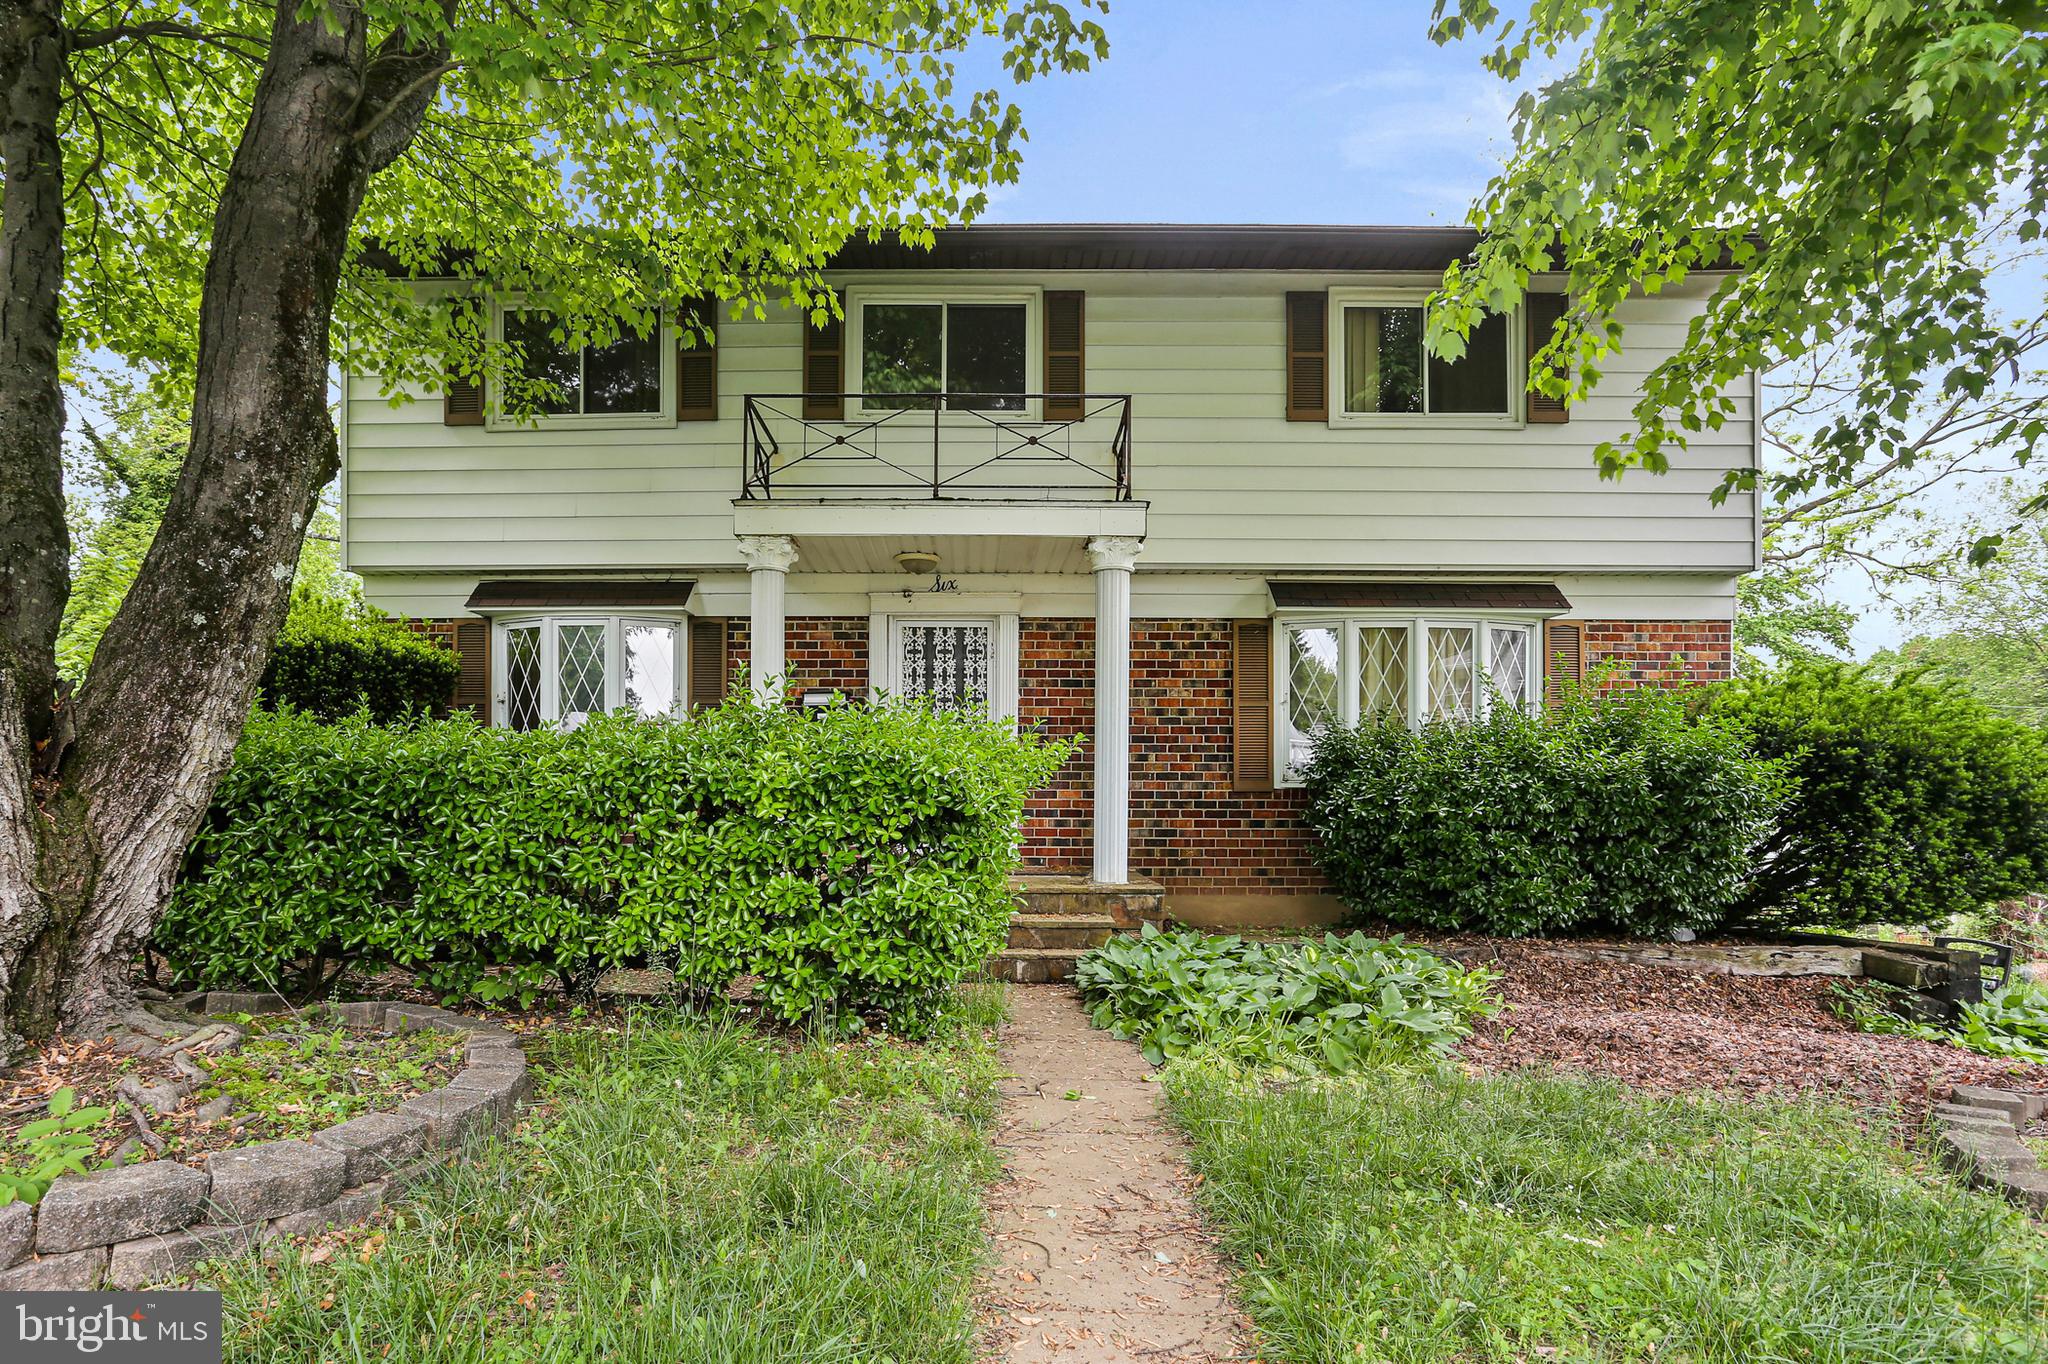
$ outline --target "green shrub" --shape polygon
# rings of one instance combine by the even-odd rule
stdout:
[[[198,985],[306,979],[338,962],[407,968],[446,997],[526,998],[551,984],[582,986],[607,967],[652,960],[673,967],[684,987],[719,991],[743,974],[759,976],[758,993],[784,1019],[874,1011],[898,1028],[916,1029],[947,986],[981,966],[999,945],[1012,907],[1007,887],[1024,800],[1064,760],[1068,747],[1019,737],[1005,726],[907,706],[800,711],[758,707],[743,696],[685,722],[600,717],[571,732],[482,729],[465,717],[383,728],[354,717],[329,727],[299,715],[256,717],[190,854],[157,947]]]
[[[410,714],[431,714],[443,711],[460,672],[458,655],[384,616],[351,614],[343,605],[301,594],[280,633],[260,685],[266,706],[295,708],[332,721],[365,710],[373,721],[388,722]]]
[[[1711,711],[1746,727],[1758,752],[1785,762],[1798,790],[1764,848],[1759,872],[1742,906],[1751,919],[1784,924],[1854,927],[1869,923],[1932,926],[1991,901],[2048,886],[2048,748],[2037,731],[2001,718],[1955,686],[1933,686],[1910,678],[1884,683],[1845,665],[1806,665],[1721,685],[1711,694]]]
[[[1491,972],[1462,968],[1398,940],[1377,941],[1360,934],[1269,944],[1184,930],[1162,932],[1147,924],[1141,935],[1116,937],[1079,959],[1075,979],[1096,1025],[1139,1045],[1154,1064],[1199,1048],[1241,1060],[1342,1073],[1393,1059],[1441,1052],[1469,1033],[1473,1020],[1498,1010]]]
[[[1734,725],[1692,718],[1681,695],[1647,688],[1603,696],[1586,689],[1533,716],[1502,705],[1481,723],[1429,723],[1416,730],[1390,724],[1324,731],[1305,775],[1319,864],[1337,894],[1360,916],[1401,924],[1512,935],[1596,926],[1647,934],[1715,926],[1741,895],[1784,791],[1778,768],[1751,755]]]

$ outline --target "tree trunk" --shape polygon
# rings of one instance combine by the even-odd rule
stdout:
[[[7,1024],[28,1037],[101,1019],[128,1003],[134,955],[162,913],[182,859],[233,749],[287,606],[292,573],[319,491],[337,471],[337,443],[327,408],[330,321],[349,234],[369,176],[404,148],[434,94],[412,77],[441,61],[442,47],[414,50],[389,40],[370,62],[360,9],[334,4],[303,20],[287,5],[278,6],[265,65],[218,209],[203,286],[191,447],[146,562],[99,645],[75,705],[75,737],[32,812],[7,818],[29,825],[36,849],[34,903],[39,929],[16,949],[0,944]],[[371,139],[355,132],[380,106],[371,96],[397,82],[405,108],[380,120]],[[0,894],[20,894],[19,872],[0,863]],[[0,734],[9,766],[20,757],[14,734]]]
[[[45,928],[48,908],[36,891],[39,859],[33,765],[52,740],[56,637],[69,582],[61,455],[63,412],[58,365],[64,222],[61,149],[57,132],[65,57],[57,0],[0,0],[0,159],[6,177],[0,195],[0,991],[10,990],[13,962]]]

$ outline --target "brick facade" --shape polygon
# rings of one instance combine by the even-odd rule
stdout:
[[[1293,895],[1324,890],[1301,814],[1305,798],[1300,790],[1250,792],[1233,790],[1231,731],[1231,621],[1139,619],[1132,626],[1131,868],[1134,875],[1159,880],[1170,891],[1223,896]],[[1019,722],[1056,738],[1088,733],[1093,727],[1093,620],[1025,619],[1019,629]],[[1731,627],[1728,621],[1646,622],[1588,621],[1583,636],[1587,667],[1617,659],[1627,666],[1614,685],[1679,685],[1728,677],[1732,667]],[[1022,848],[1027,871],[1086,873],[1091,862],[1093,752],[1086,743],[1027,807]],[[868,687],[868,620],[864,617],[791,617],[785,650],[794,687],[832,686],[858,696]],[[736,665],[747,658],[746,623],[735,621],[731,646]]]

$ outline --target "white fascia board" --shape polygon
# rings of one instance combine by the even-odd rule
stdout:
[[[908,540],[921,536],[962,535],[1063,538],[1146,536],[1147,502],[947,501],[933,499],[801,501],[739,499],[734,504],[735,535],[842,536],[894,536]]]

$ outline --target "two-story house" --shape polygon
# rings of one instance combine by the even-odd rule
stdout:
[[[833,262],[845,319],[820,329],[792,310],[760,320],[719,318],[714,346],[684,349],[673,335],[572,351],[548,341],[545,320],[503,305],[493,323],[527,340],[527,364],[561,384],[556,411],[521,423],[466,384],[393,407],[372,375],[344,383],[344,556],[378,606],[433,623],[464,651],[463,698],[495,724],[535,727],[618,706],[665,714],[718,699],[735,671],[813,702],[832,692],[928,696],[1090,741],[1030,809],[1026,867],[1118,884],[1156,878],[1179,918],[1208,923],[1286,922],[1332,909],[1312,862],[1294,775],[1314,724],[1384,714],[1409,722],[1540,701],[1549,682],[1611,658],[1643,682],[1719,677],[1729,671],[1736,578],[1757,563],[1755,500],[1708,498],[1724,471],[1757,460],[1753,383],[1737,394],[1738,418],[1696,439],[1665,474],[1601,481],[1589,451],[1626,428],[1640,377],[1678,344],[1712,280],[1624,308],[1625,350],[1592,396],[1568,408],[1526,391],[1526,355],[1562,305],[1558,279],[1538,279],[1523,315],[1488,320],[1456,363],[1425,355],[1422,303],[1445,265],[1474,247],[1469,231],[1438,228],[1040,225],[948,230],[931,252],[857,241]]]

